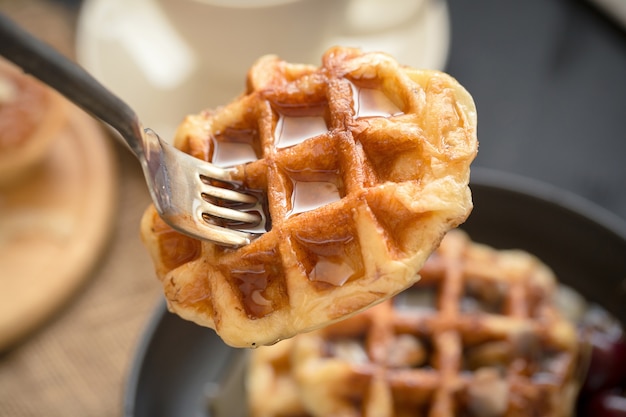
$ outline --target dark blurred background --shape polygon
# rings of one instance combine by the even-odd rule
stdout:
[[[514,1],[486,0],[449,0],[452,32],[451,49],[447,68],[474,96],[478,109],[480,152],[475,165],[495,168],[542,180],[574,192],[593,201],[626,219],[626,33],[622,27],[586,0],[536,0]]]

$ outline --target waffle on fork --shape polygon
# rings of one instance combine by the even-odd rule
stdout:
[[[286,346],[263,347],[252,353],[247,383],[252,417],[347,416],[468,416],[484,417],[541,416],[571,416],[579,386],[579,342],[575,327],[561,316],[552,300],[556,287],[555,277],[547,267],[528,253],[514,250],[501,251],[471,242],[463,232],[453,230],[444,239],[440,247],[427,262],[421,273],[422,278],[414,287],[396,297],[355,316],[312,333],[298,335]],[[278,386],[276,393],[297,391],[298,404],[290,394],[284,407],[263,401]]]
[[[170,310],[184,318],[216,330],[225,342],[235,347],[252,347],[268,344],[332,323],[389,298],[416,282],[418,270],[446,232],[466,220],[472,208],[468,169],[477,152],[475,107],[470,94],[449,75],[436,71],[418,70],[402,66],[386,54],[336,47],[326,51],[320,67],[288,63],[274,56],[261,57],[249,71],[246,92],[231,104],[219,109],[187,117],[176,134],[175,145],[186,152],[219,165],[233,165],[233,179],[267,197],[262,207],[240,208],[261,213],[266,220],[258,238],[242,248],[230,249],[185,237],[165,226],[152,206],[145,212],[141,227],[143,240],[152,255]]]

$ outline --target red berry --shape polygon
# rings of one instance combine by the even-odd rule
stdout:
[[[597,393],[590,397],[588,402],[586,403],[584,416],[592,417],[626,417],[626,397],[623,396],[619,389],[615,390],[607,390]]]
[[[597,391],[616,386],[626,379],[626,341],[622,332],[617,333],[593,332],[590,340],[592,348],[590,364],[587,377],[583,389],[586,391]]]

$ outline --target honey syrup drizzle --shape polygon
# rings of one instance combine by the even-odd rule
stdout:
[[[227,128],[211,137],[212,150],[211,161],[214,165],[224,168],[246,163],[258,160],[260,156],[260,147],[257,130],[250,128]]]
[[[314,210],[322,206],[332,203],[341,199],[340,193],[336,183],[323,181],[293,181],[293,191],[291,197],[292,209],[287,213],[290,216]]]
[[[255,161],[259,159],[262,155],[258,129],[247,127],[229,127],[210,136],[211,146],[210,162],[222,168],[227,168]],[[257,224],[251,225],[230,222],[218,217],[206,216],[205,220],[212,224],[250,233],[257,237],[271,229],[271,223],[265,193],[247,188],[241,184],[233,187],[232,184],[219,181],[206,179],[207,183],[216,186],[240,191],[256,196],[256,203],[252,205],[246,204],[228,203],[216,200],[209,202],[221,206],[258,214],[262,220]]]
[[[351,278],[358,274],[358,268],[346,261],[352,258],[347,254],[348,246],[353,240],[353,236],[344,236],[317,240],[307,237],[296,235],[295,237],[302,248],[306,251],[311,262],[310,269],[307,271],[309,280],[329,284],[335,286],[342,286]]]
[[[284,172],[287,177],[291,182],[292,186],[291,195],[288,197],[291,205],[286,214],[287,217],[314,210],[325,205],[341,200],[343,194],[341,178],[337,170],[308,168],[304,169],[290,169],[286,168]]]
[[[249,314],[255,317],[263,317],[271,311],[272,301],[265,297],[264,292],[268,287],[270,280],[270,272],[265,264],[259,263],[257,264],[249,265],[245,268],[237,269],[232,270],[230,273],[234,280],[242,295],[244,306]]]
[[[273,103],[278,119],[273,136],[275,147],[281,149],[295,146],[311,138],[325,134],[330,130],[323,115],[327,103],[319,102],[312,105],[290,107],[284,103]],[[211,162],[220,167],[230,167],[258,160],[262,156],[258,130],[251,128],[230,127],[211,136]],[[288,176],[292,182],[291,209],[287,212],[287,217],[314,210],[325,205],[341,200],[340,178],[337,174],[329,176],[327,172],[321,173],[328,178],[319,178],[320,172],[315,172],[315,176],[310,176],[303,172]],[[352,91],[355,118],[376,117],[389,117],[402,114],[402,112],[380,89],[360,86],[350,81]],[[260,200],[255,207],[246,207],[245,210],[259,213],[263,219],[259,225],[248,227],[243,226],[234,228],[261,235],[272,227],[267,204]],[[333,260],[321,260],[313,271],[321,276],[328,276],[328,271],[333,270],[342,275],[348,275],[352,272],[349,267],[339,265]]]
[[[287,116],[279,113],[279,118],[275,129],[274,138],[276,148],[281,149],[294,146],[303,142],[308,139],[321,135],[328,132],[328,128],[326,124],[325,119],[321,116]]]
[[[354,109],[355,113],[355,118],[378,117],[388,117],[397,116],[403,114],[402,110],[397,106],[386,96],[384,92],[376,88],[370,88],[360,87],[351,82]]]

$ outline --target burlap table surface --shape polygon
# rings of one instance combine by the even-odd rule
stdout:
[[[117,160],[118,184],[117,216],[106,249],[78,293],[59,311],[42,326],[7,352],[0,353],[0,416],[15,417],[37,416],[58,417],[115,416],[122,415],[123,393],[129,369],[142,333],[161,297],[161,290],[146,252],[139,238],[138,227],[142,212],[149,203],[149,198],[139,165],[129,152],[118,145],[113,145]],[[10,16],[69,56],[73,56],[74,30],[77,11],[47,0],[0,0],[0,10]]]

